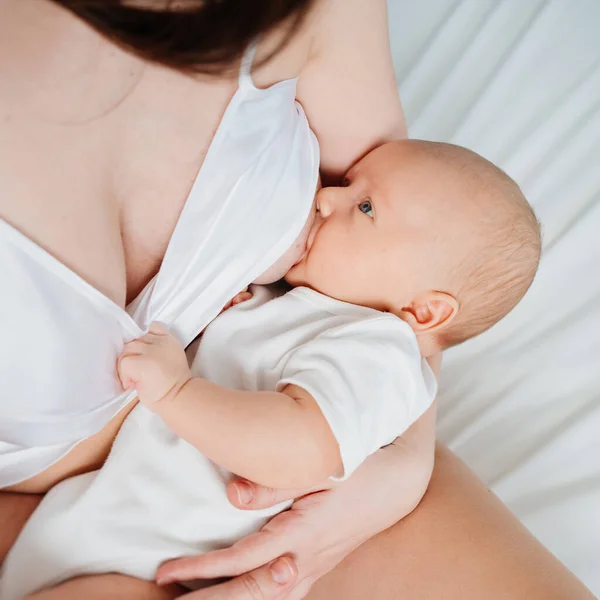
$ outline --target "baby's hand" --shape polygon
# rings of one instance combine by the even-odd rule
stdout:
[[[239,293],[223,307],[220,314],[221,314],[230,308],[236,305],[249,300],[252,298],[252,292],[248,291],[248,287],[247,287]]]
[[[124,350],[117,362],[117,367],[119,378],[124,389],[135,389],[138,393],[140,401],[145,405],[150,407],[164,398],[173,398],[191,377],[190,371],[184,349],[165,327],[154,322],[150,327],[148,334],[125,345]]]

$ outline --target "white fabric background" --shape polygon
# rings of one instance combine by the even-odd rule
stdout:
[[[441,383],[439,434],[482,478],[542,542],[600,596],[600,0],[389,0],[392,48],[399,85],[412,137],[450,141],[472,148],[501,166],[521,185],[543,223],[545,248],[538,279],[521,305],[507,319],[482,336],[446,354]]]

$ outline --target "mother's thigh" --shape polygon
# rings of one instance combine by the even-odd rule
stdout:
[[[41,500],[42,496],[31,494],[25,494],[5,492],[0,491],[0,564],[2,562],[29,517],[35,509]]]
[[[594,600],[594,596],[528,532],[499,500],[460,460],[445,447],[439,446],[436,453],[436,463],[430,486],[421,503],[410,516],[362,546],[335,570],[316,584],[308,600],[363,600],[370,597],[380,600],[423,600],[427,599],[462,600],[478,599],[501,600]]]
[[[42,591],[27,597],[27,600],[154,600],[173,600],[181,594],[181,590],[176,586],[159,587],[152,582],[142,580],[127,576],[116,574],[106,574],[108,575],[84,576],[70,580],[53,588]]]

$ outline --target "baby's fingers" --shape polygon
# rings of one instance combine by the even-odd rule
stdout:
[[[150,325],[149,330],[149,334],[161,336],[166,336],[170,335],[169,329],[160,323],[156,322],[154,322]]]
[[[232,301],[232,306],[235,306],[243,302],[250,300],[252,297],[252,293],[247,291],[246,292],[242,292],[235,296]]]
[[[137,370],[137,365],[140,355],[138,354],[124,352],[117,360],[117,373],[123,389],[135,389],[138,379],[136,375]]]
[[[147,341],[143,338],[140,338],[125,344],[122,354],[123,355],[142,354],[148,351],[148,346],[150,346],[152,342]]]
[[[136,383],[131,377],[127,375],[123,375],[119,374],[119,379],[123,390],[131,390],[136,388]]]

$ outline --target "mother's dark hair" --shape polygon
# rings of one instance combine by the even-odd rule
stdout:
[[[263,64],[276,54],[298,29],[315,0],[169,0],[51,0],[73,13],[111,41],[142,58],[182,71],[210,74],[227,74],[234,69],[244,51],[252,40],[278,26],[285,26],[281,44],[268,56],[263,59]]]

